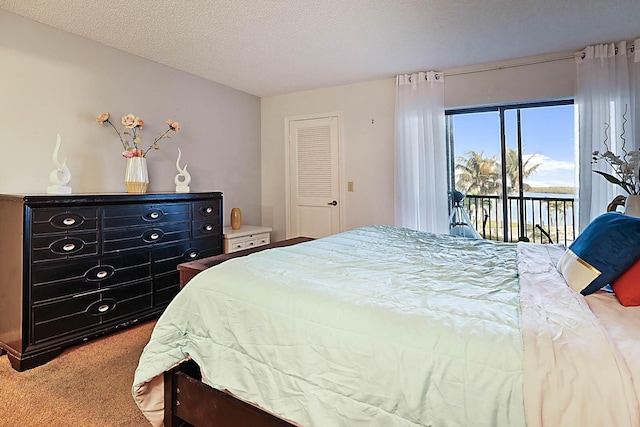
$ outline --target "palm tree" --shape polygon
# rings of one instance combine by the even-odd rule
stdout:
[[[458,172],[456,183],[456,188],[465,193],[483,196],[499,194],[501,186],[500,174],[497,161],[495,157],[485,157],[483,152],[478,152],[471,150],[465,153],[465,157],[458,157],[456,166],[455,167]],[[478,230],[482,230],[482,234],[486,237],[484,227],[489,217],[488,212],[492,203],[490,199],[481,198],[480,206],[476,204],[468,206],[475,220],[472,220],[474,227]],[[477,208],[479,210],[480,218],[473,214]]]
[[[484,153],[471,150],[465,153],[465,157],[458,157],[456,166],[456,170],[460,172],[457,179],[456,186],[458,188],[466,194],[489,195],[496,194],[500,188],[500,173],[498,167],[498,163],[494,157],[484,157]]]
[[[506,158],[506,172],[508,180],[508,190],[511,194],[519,192],[519,162],[517,149],[513,148],[507,147]],[[526,161],[523,162],[522,169],[523,181],[530,176],[533,172],[537,170],[540,164],[528,166],[533,157],[534,156],[529,156]],[[523,190],[528,192],[531,188],[530,185],[523,182]],[[524,155],[524,148],[523,153]]]

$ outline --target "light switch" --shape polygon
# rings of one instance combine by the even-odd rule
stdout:
[[[354,183],[353,181],[349,181],[348,184],[348,192],[353,192],[354,190]]]

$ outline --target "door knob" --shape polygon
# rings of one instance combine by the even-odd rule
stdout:
[[[328,205],[337,206],[338,202],[336,200],[332,200],[334,201],[328,203]]]

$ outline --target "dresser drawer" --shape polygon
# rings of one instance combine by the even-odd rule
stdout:
[[[126,317],[141,311],[147,311],[153,307],[152,283],[150,280],[138,284],[114,288],[103,293],[103,297],[107,300],[112,299],[118,302],[114,309],[102,315],[102,319],[104,322],[116,320],[120,318]]]
[[[35,262],[51,260],[58,260],[90,255],[94,255],[98,253],[97,232],[87,232],[69,233],[62,236],[53,234],[51,235],[43,235],[32,238],[32,261]]]
[[[69,231],[96,230],[98,221],[97,208],[93,207],[91,208],[74,208],[66,210],[56,209],[34,209],[32,212],[32,221],[31,226],[33,235],[52,233],[63,233]]]
[[[154,293],[154,307],[161,308],[169,304],[173,298],[177,295],[180,290],[179,280],[179,271],[162,277],[158,279],[158,286],[163,288],[157,289]]]
[[[103,252],[107,253],[144,247],[162,243],[166,243],[183,240],[188,240],[190,237],[190,222],[180,222],[179,223],[161,224],[155,224],[150,226],[133,228],[105,230],[103,236]]]
[[[177,266],[184,262],[212,256],[220,253],[220,249],[218,239],[201,238],[191,241],[159,248],[153,250],[153,258],[152,271],[154,278],[154,306],[157,308],[167,305],[180,290],[180,277]]]
[[[56,338],[75,332],[80,329],[96,325],[122,317],[128,316],[136,312],[150,309],[152,306],[151,279],[143,282],[105,290],[101,292],[79,295],[63,301],[40,305],[33,309],[34,328],[33,333],[33,342],[37,343],[44,340]]]
[[[209,220],[199,221],[194,221],[192,224],[192,238],[198,238],[208,236],[219,236],[221,232],[220,222],[213,219]]]
[[[192,207],[192,217],[194,221],[198,221],[207,219],[212,221],[219,220],[221,216],[218,202],[215,200],[208,200],[204,201],[193,202]]]
[[[217,239],[201,238],[153,249],[152,254],[152,274],[155,276],[169,272],[177,272],[177,265],[186,261],[190,261],[218,254],[220,253],[220,248]]]
[[[190,219],[190,203],[177,203],[175,204],[159,204],[155,205],[151,204],[141,205],[124,205],[105,207],[103,210],[103,223],[105,229],[129,227],[137,225],[159,224],[175,222],[188,222]]]
[[[87,327],[99,325],[101,319],[97,316],[90,316],[85,313],[85,308],[95,301],[95,296],[86,296],[55,304],[34,308],[32,316],[33,320],[33,330],[31,336],[31,343],[35,344],[48,339],[56,338]]]
[[[100,283],[85,280],[85,274],[96,266],[97,262],[91,258],[87,260],[81,260],[71,263],[47,263],[41,264],[32,268],[31,278],[32,280],[31,297],[32,302],[38,302],[51,299],[83,293],[99,289]]]
[[[130,253],[125,257],[118,256],[104,257],[100,259],[80,260],[73,263],[48,263],[34,267],[32,271],[32,299],[34,303],[88,292],[118,284],[146,279],[151,277],[150,257],[148,251]]]

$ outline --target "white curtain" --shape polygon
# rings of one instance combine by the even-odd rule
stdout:
[[[421,72],[408,75],[397,75],[396,80],[395,154],[395,226],[438,233],[448,233],[448,208],[444,100],[444,77],[442,73],[430,72]]]
[[[622,156],[623,140],[620,136],[624,129],[625,150],[639,149],[636,135],[640,137],[640,124],[639,111],[637,107],[640,92],[640,38],[631,44],[624,42],[596,45],[585,48],[577,57],[577,88],[575,101],[577,106],[579,125],[578,161],[579,203],[579,229],[583,230],[591,220],[606,211],[607,204],[618,194],[625,194],[620,188],[607,182],[603,177],[592,172],[596,168],[612,174],[604,162],[600,161],[596,164],[592,164],[592,154],[595,150],[602,152],[606,150],[604,143],[606,137],[612,152]]]

